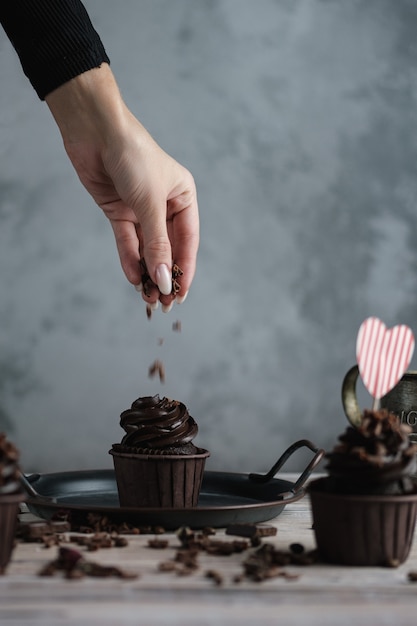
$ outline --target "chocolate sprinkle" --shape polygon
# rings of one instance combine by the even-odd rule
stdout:
[[[155,360],[154,362],[149,368],[148,374],[150,378],[152,378],[158,375],[161,383],[165,383],[165,368],[163,363],[159,360]]]
[[[71,548],[64,547],[60,547],[57,558],[49,562],[40,569],[38,573],[39,576],[52,576],[61,571],[66,579],[79,579],[86,576],[97,577],[115,577],[123,579],[135,579],[139,574],[127,572],[118,567],[112,566],[106,566],[93,562],[86,561],[80,552]]]

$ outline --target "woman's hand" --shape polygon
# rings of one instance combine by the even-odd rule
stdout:
[[[194,276],[199,239],[199,219],[195,184],[191,173],[163,151],[125,105],[109,66],[105,63],[99,68],[90,70],[69,81],[48,95],[46,101],[61,131],[66,151],[82,183],[111,222],[122,267],[128,280],[140,290],[142,282],[140,260],[144,258],[153,286],[142,291],[143,300],[155,306],[160,299],[164,310],[169,310],[175,298],[179,303],[185,299]],[[184,273],[177,279],[180,287],[176,296],[172,291],[172,263],[177,264]]]

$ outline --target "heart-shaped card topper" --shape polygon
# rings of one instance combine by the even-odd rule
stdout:
[[[398,325],[388,329],[383,322],[376,317],[369,317],[361,324],[357,338],[356,349],[357,362],[364,385],[374,399],[374,408],[379,405],[379,400],[395,387],[406,371],[412,358],[415,343],[413,333],[410,328],[405,325]]]

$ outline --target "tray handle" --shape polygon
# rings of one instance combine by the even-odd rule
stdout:
[[[257,474],[253,473],[249,474],[249,479],[259,483],[265,483],[269,481],[274,477],[296,450],[302,447],[308,447],[314,454],[313,458],[302,472],[290,491],[295,494],[301,489],[312,472],[318,465],[325,454],[325,450],[317,447],[310,441],[306,439],[302,439],[297,441],[288,447],[277,461],[266,474]]]
[[[20,471],[20,482],[22,486],[28,495],[39,502],[56,502],[56,499],[51,496],[47,496],[39,494],[33,486],[31,482],[35,482],[40,478],[40,474],[35,474],[27,475]]]

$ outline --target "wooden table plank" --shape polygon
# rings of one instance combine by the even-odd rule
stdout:
[[[174,533],[167,533],[162,537],[169,539],[170,547],[162,551],[148,548],[149,535],[128,536],[129,546],[122,548],[111,548],[85,553],[86,559],[104,564],[112,564],[141,575],[136,580],[86,578],[79,581],[67,581],[59,575],[52,578],[38,577],[41,566],[56,557],[56,547],[46,549],[41,544],[18,543],[5,576],[0,578],[0,626],[50,626],[126,624],[165,625],[217,624],[227,626],[261,624],[352,625],[352,619],[362,626],[386,624],[400,626],[414,622],[417,610],[417,585],[409,582],[407,577],[409,570],[417,570],[417,548],[415,540],[408,561],[397,569],[344,567],[319,564],[306,567],[287,566],[286,571],[300,575],[295,581],[278,578],[258,583],[245,580],[237,585],[233,579],[242,569],[242,561],[246,554],[234,554],[228,557],[203,554],[199,556],[199,570],[191,576],[184,577],[158,571],[159,562],[173,557],[180,542]],[[301,542],[307,550],[315,547],[308,497],[287,506],[280,516],[270,523],[278,528],[277,535],[263,540],[285,550],[293,542]],[[224,584],[218,588],[204,574],[209,568],[222,572]],[[233,540],[220,529],[214,538]]]

